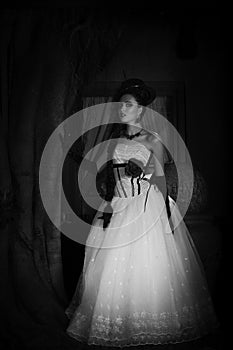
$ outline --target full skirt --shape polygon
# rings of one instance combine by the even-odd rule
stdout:
[[[169,197],[172,214],[173,232],[171,231],[162,195],[155,187],[151,187],[145,207],[146,193],[126,198],[114,197],[112,202],[113,214],[110,224],[107,229],[103,230],[102,221],[97,214],[87,240],[83,270],[79,280],[75,294],[69,306],[66,310],[66,315],[71,319],[66,331],[73,338],[91,345],[114,346],[121,347],[135,345],[175,343],[197,339],[212,331],[218,325],[210,296],[201,262],[191,237],[174,201]]]

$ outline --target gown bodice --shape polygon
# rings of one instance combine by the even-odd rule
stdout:
[[[114,159],[116,163],[122,163],[126,162],[130,159],[133,158],[137,159],[142,162],[144,166],[145,166],[150,156],[150,151],[142,144],[138,142],[130,141],[126,141],[124,142],[118,143],[114,151],[113,158]]]
[[[141,194],[146,193],[149,188],[149,182],[144,177],[145,173],[144,172],[139,176],[135,177],[129,176],[125,174],[124,169],[119,170],[118,166],[115,173],[116,179],[115,196],[120,197],[129,197]],[[139,161],[145,168],[149,160],[151,152],[147,147],[142,144],[138,142],[125,140],[126,141],[118,143],[115,149],[113,154],[114,164],[125,164],[131,159]]]

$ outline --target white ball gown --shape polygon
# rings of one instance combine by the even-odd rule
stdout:
[[[109,226],[104,231],[102,219],[98,219],[99,212],[96,216],[86,242],[84,265],[75,293],[66,313],[70,321],[66,332],[72,337],[89,345],[113,346],[118,347],[152,344],[163,344],[176,343],[193,340],[201,337],[215,329],[218,325],[200,259],[185,224],[181,219],[179,211],[174,201],[169,197],[172,214],[172,221],[175,228],[173,234],[170,229],[163,196],[156,186],[150,186],[148,181],[141,179],[139,193],[137,179],[132,187],[131,177],[124,176],[117,179],[115,194],[112,201],[113,213]],[[146,164],[150,155],[149,151],[143,144],[128,141],[118,144],[114,152],[115,163],[124,163],[131,158],[136,158]],[[104,209],[106,202],[100,206],[100,211]]]

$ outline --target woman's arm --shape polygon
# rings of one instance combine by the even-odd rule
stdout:
[[[155,135],[151,135],[148,137],[149,145],[150,149],[152,153],[153,171],[152,175],[150,179],[150,183],[157,186],[161,193],[162,193],[165,203],[168,204],[168,196],[167,189],[166,180],[164,172],[164,147],[159,137]]]
[[[157,186],[164,198],[164,200],[166,200],[167,192],[166,180],[164,174],[164,164],[163,149],[163,145],[161,141],[157,138],[154,136],[150,136],[149,141],[150,149],[152,153],[153,171],[152,175],[150,179],[150,183]]]
[[[164,172],[164,148],[162,142],[157,137],[153,137],[153,139],[151,139],[151,150],[153,154],[153,157],[154,171],[150,179],[150,183],[156,185],[163,196],[166,208],[167,214],[171,229],[171,232],[174,234],[173,224],[170,218],[171,217],[171,213],[169,201],[169,196],[168,196],[166,180]]]
[[[170,218],[171,214],[168,195],[167,188],[166,180],[164,172],[164,148],[162,142],[157,137],[153,136],[150,137],[151,150],[153,154],[152,160],[153,158],[154,171],[150,179],[150,183],[156,185],[162,194],[165,202],[168,218]]]
[[[157,176],[164,176],[164,148],[162,143],[158,138],[153,135],[151,137],[150,135],[149,141],[151,146],[151,150],[153,154],[152,158],[153,160],[153,165],[154,171],[153,173]]]

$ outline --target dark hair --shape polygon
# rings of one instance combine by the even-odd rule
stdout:
[[[122,96],[127,95],[132,95],[135,99],[139,105],[144,106],[146,106],[145,100],[141,92],[139,91],[135,88],[131,88],[126,91],[128,92],[122,91],[116,95],[116,99],[115,102],[119,102],[121,100]]]
[[[154,89],[153,89],[145,84],[141,79],[136,79],[132,78],[134,79],[129,79],[125,81],[123,81],[121,85],[117,91],[113,99],[113,102],[119,102],[122,96],[127,94],[131,95],[135,98],[139,105],[143,106],[147,106],[148,105],[155,99],[156,95]]]

